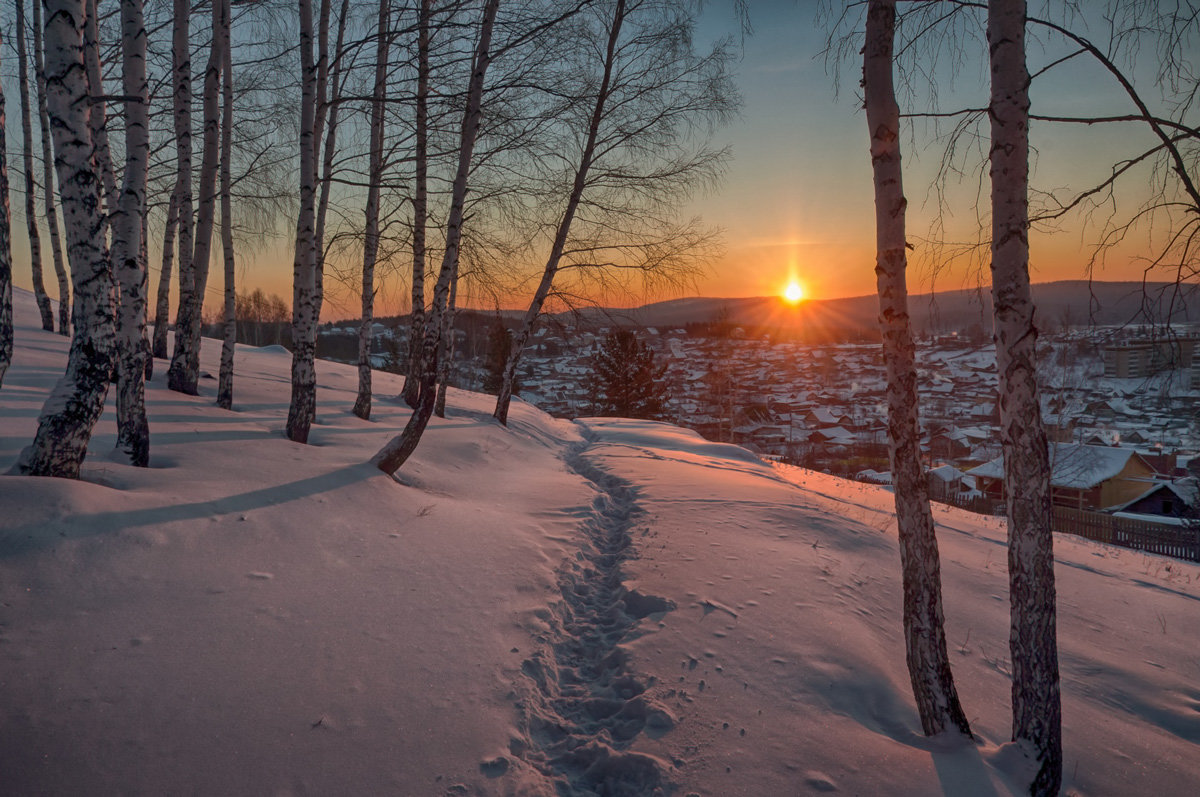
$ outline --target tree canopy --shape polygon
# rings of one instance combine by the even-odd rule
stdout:
[[[657,363],[653,349],[630,329],[616,329],[608,334],[592,362],[592,373],[589,379],[594,397],[595,412],[599,415],[657,420],[664,417],[669,394],[664,379],[667,365]]]

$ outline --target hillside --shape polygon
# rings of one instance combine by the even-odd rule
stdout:
[[[0,764],[5,794],[112,794],[685,795],[765,797],[814,793],[1004,795],[1021,793],[1029,769],[1009,735],[1008,613],[1002,521],[938,508],[951,654],[976,744],[921,737],[904,667],[897,544],[888,491],[807,471],[765,464],[746,452],[664,424],[614,419],[565,422],[516,401],[510,429],[491,422],[487,398],[452,390],[447,419],[434,421],[414,458],[394,481],[363,463],[407,418],[397,377],[377,373],[377,416],[369,423],[353,417],[354,368],[320,362],[317,424],[309,447],[284,440],[290,356],[277,349],[239,348],[234,412],[214,408],[215,380],[203,379],[199,398],[166,391],[161,361],[148,389],[153,467],[133,470],[108,456],[116,439],[111,408],[100,423],[80,482],[0,475]],[[1058,536],[1057,544],[1067,784],[1076,795],[1192,795],[1200,778],[1199,566]],[[18,291],[16,358],[0,392],[0,472],[32,436],[40,406],[65,363],[66,339],[40,331],[29,295]],[[215,374],[218,348],[205,341],[202,367]]]
[[[777,297],[676,299],[625,310],[590,311],[583,316],[596,324],[610,318],[652,327],[682,327],[688,324],[724,321],[744,328],[779,334],[796,333],[814,341],[877,338],[878,299],[873,295],[859,297],[806,301],[793,308]],[[1170,315],[1175,322],[1200,323],[1200,293],[1192,287],[1177,294],[1170,283],[1089,282],[1080,280],[1035,284],[1033,288],[1039,321],[1044,327],[1070,325],[1110,325],[1160,323]],[[914,326],[919,333],[963,331],[978,323],[984,330],[990,329],[991,297],[987,288],[980,291],[960,290],[911,295],[909,304]]]

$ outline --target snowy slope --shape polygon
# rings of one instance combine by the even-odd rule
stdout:
[[[633,421],[562,422],[516,402],[509,430],[492,423],[488,398],[453,391],[447,420],[435,422],[398,483],[362,463],[407,419],[407,409],[383,397],[371,423],[353,418],[354,368],[322,362],[314,446],[284,440],[289,356],[282,351],[241,348],[232,414],[214,408],[215,380],[203,380],[200,398],[165,391],[162,361],[149,391],[153,468],[137,471],[108,457],[116,437],[110,413],[101,422],[80,482],[0,476],[0,792],[18,794],[592,794],[791,795],[834,791],[855,794],[1008,794],[1020,790],[1021,760],[1007,740],[1007,598],[1002,524],[953,510],[939,510],[949,635],[961,696],[981,741],[968,747],[922,738],[908,689],[900,629],[898,558],[888,492],[796,469],[768,467],[739,448],[712,444],[676,427]],[[1200,780],[1200,567],[1058,538],[1067,782],[1076,794],[1193,794]],[[17,291],[17,356],[0,392],[0,470],[7,470],[34,431],[41,402],[65,363],[66,339],[38,330],[31,297]],[[400,380],[377,373],[378,397],[395,396]],[[205,348],[202,363],[215,374],[218,346]]]

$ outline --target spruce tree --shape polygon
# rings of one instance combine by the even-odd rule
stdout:
[[[666,364],[656,364],[654,351],[630,329],[618,329],[608,334],[592,363],[593,371],[589,378],[591,391],[595,397],[595,411],[597,415],[650,419],[654,420],[663,418],[669,396],[665,384]]]

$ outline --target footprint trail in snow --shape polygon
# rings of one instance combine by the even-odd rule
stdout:
[[[558,582],[563,598],[554,605],[549,644],[523,662],[522,671],[533,685],[522,706],[529,744],[522,757],[554,781],[558,794],[567,797],[669,794],[671,789],[667,765],[656,758],[627,750],[642,732],[656,738],[670,731],[675,722],[668,711],[643,693],[654,679],[641,679],[633,672],[627,651],[621,646],[643,618],[675,609],[669,600],[628,590],[623,584],[622,563],[635,556],[630,531],[638,512],[635,493],[626,483],[591,466],[580,448],[567,458],[568,465],[594,485],[598,491],[590,511],[581,524],[582,544],[580,551],[560,568]]]

